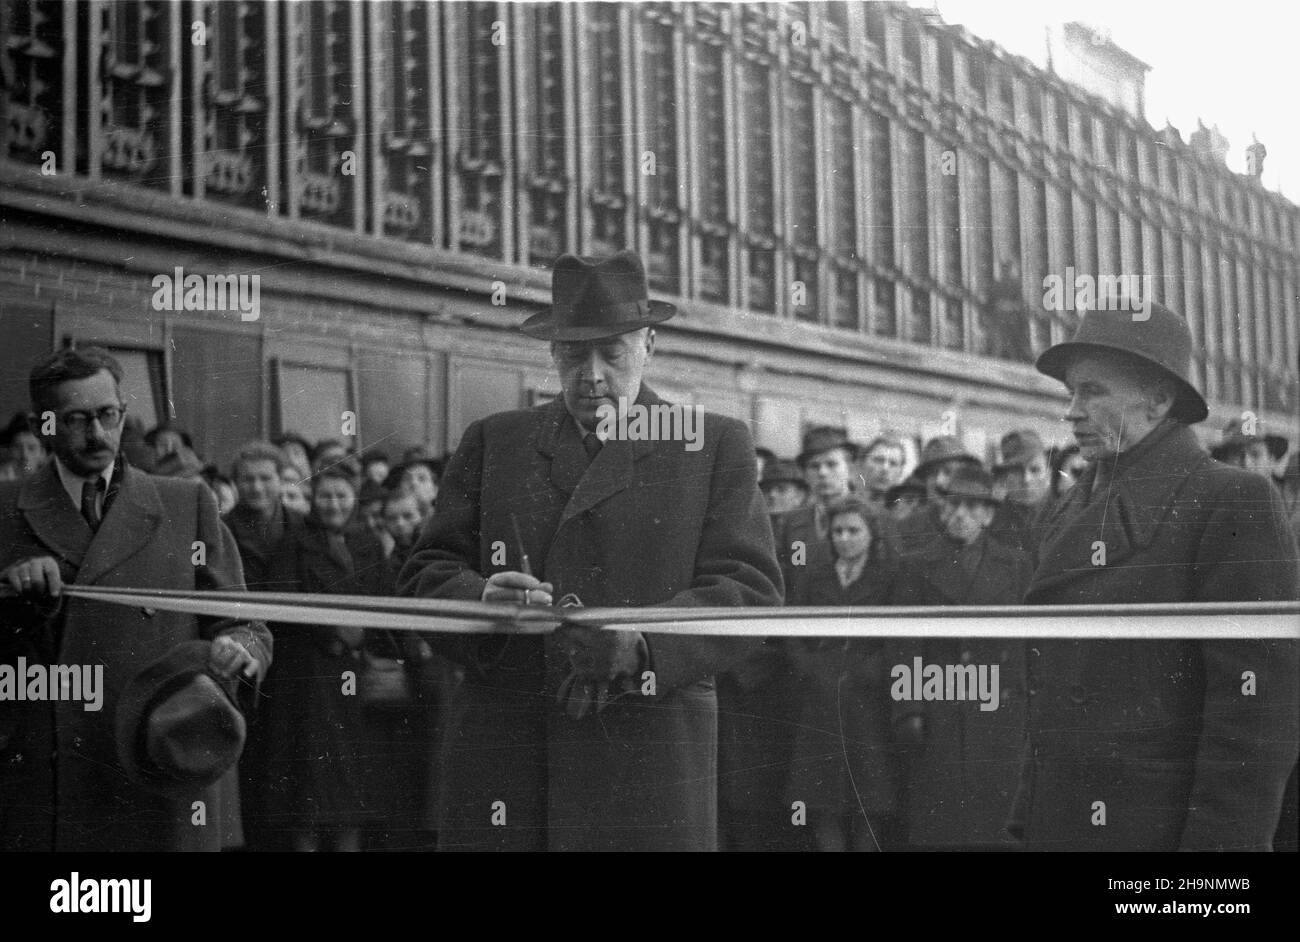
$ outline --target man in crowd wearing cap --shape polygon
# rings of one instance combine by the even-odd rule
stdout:
[[[543,407],[494,415],[469,425],[445,472],[437,509],[402,572],[403,594],[541,605],[697,607],[780,605],[783,589],[748,429],[741,421],[705,414],[701,442],[610,437],[609,411],[663,404],[641,379],[655,346],[653,327],[675,314],[673,306],[648,299],[645,271],[638,256],[625,252],[602,260],[563,255],[553,271],[552,307],[531,317],[521,328],[528,336],[549,341],[563,395]],[[446,736],[439,833],[445,849],[716,849],[717,727],[714,675],[750,651],[745,641],[586,628],[546,636],[440,637],[440,648],[466,669]]]
[[[922,664],[973,665],[977,670],[998,667],[995,709],[975,701],[959,703],[900,700],[894,702],[895,739],[908,746],[905,753],[908,778],[905,790],[909,845],[919,849],[987,849],[998,844],[1000,830],[1010,812],[1019,772],[1025,713],[1025,642],[1011,639],[937,639],[916,642],[890,642],[896,653],[890,663],[911,666],[919,655]],[[990,529],[1003,499],[994,492],[992,476],[976,464],[962,463],[936,492],[945,506],[941,531],[915,553],[902,557],[901,574],[891,601],[896,605],[1019,605],[1030,578],[1028,556],[991,537]]]
[[[1253,639],[1244,634],[1224,639],[1078,641],[1046,639],[1030,643],[1029,747],[1011,830],[1035,850],[1268,850],[1278,819],[1283,788],[1297,755],[1298,685],[1297,641]],[[1087,311],[1072,341],[1050,347],[1036,361],[1039,371],[1063,382],[1072,396],[1065,416],[1090,468],[1045,516],[1028,605],[1268,601],[1300,598],[1297,552],[1276,489],[1259,476],[1215,462],[1200,445],[1190,425],[1205,420],[1208,406],[1189,380],[1191,337],[1182,317],[1155,303],[1140,321],[1126,308]]]
[[[925,502],[901,522],[892,535],[892,541],[899,552],[905,554],[915,553],[944,532],[944,518],[948,507],[941,498],[941,492],[957,471],[964,466],[981,467],[979,459],[967,452],[961,442],[954,436],[938,436],[927,442],[922,450],[921,459],[912,474],[925,486]]]
[[[889,488],[885,496],[886,509],[895,526],[908,518],[919,508],[923,507],[927,492],[924,482],[913,473],[900,483]]]
[[[64,596],[64,585],[195,590],[244,588],[236,542],[218,517],[215,498],[202,481],[149,476],[118,459],[123,413],[120,364],[104,350],[89,348],[52,353],[35,365],[28,383],[38,426],[53,420],[52,461],[19,484],[0,484],[0,582],[18,596],[0,604],[0,665],[103,665],[102,709],[48,694],[46,699],[0,700],[0,849],[56,850],[220,850],[223,838],[237,835],[238,811],[226,803],[234,798],[233,770],[215,784],[208,778],[217,766],[195,761],[184,742],[193,729],[192,700],[138,704],[148,741],[140,761],[123,762],[117,724],[124,689],[145,666],[166,659],[177,645],[207,638],[204,671],[217,682],[261,677],[270,661],[270,634],[262,623],[207,618]],[[231,758],[229,727],[212,727],[214,751]],[[167,789],[156,788],[159,775],[169,783]],[[153,706],[163,708],[155,724]]]
[[[776,541],[777,551],[788,584],[793,574],[793,567],[810,565],[819,554],[829,556],[829,522],[826,516],[826,507],[850,493],[854,465],[859,454],[858,446],[848,439],[846,429],[827,426],[817,426],[808,430],[804,436],[802,450],[796,460],[809,487],[811,500],[803,506],[789,512],[781,519]]]
[[[769,513],[773,515],[785,514],[804,506],[809,493],[809,488],[806,480],[798,465],[793,461],[786,459],[774,459],[764,465],[760,478],[760,488],[767,502]]]
[[[1020,551],[1029,551],[1031,543],[1032,522],[1049,495],[1051,482],[1047,454],[1040,437],[1032,429],[1022,429],[1005,434],[1000,441],[1000,459],[993,469],[996,486],[1006,497],[997,510],[989,531],[994,537]]]

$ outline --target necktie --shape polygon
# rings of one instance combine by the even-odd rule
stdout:
[[[598,437],[594,432],[588,432],[583,439],[584,448],[590,460],[594,460],[599,453],[602,447],[602,443]]]
[[[97,531],[101,521],[101,517],[97,501],[98,496],[104,493],[106,484],[102,476],[97,476],[93,481],[87,480],[83,483],[81,498],[81,514],[93,531]]]

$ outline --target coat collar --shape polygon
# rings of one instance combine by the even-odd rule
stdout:
[[[1172,505],[1175,496],[1195,468],[1210,459],[1190,427],[1179,424],[1166,431],[1135,460],[1119,463],[1107,493],[1089,501],[1097,470],[1094,464],[1056,505],[1045,522],[1044,535],[1031,588],[1032,595],[1057,584],[1097,570],[1113,567],[1149,545]],[[1105,564],[1093,563],[1099,551],[1098,542],[1104,544]]]
[[[148,475],[136,469],[128,470],[124,461],[120,461],[115,477],[120,475],[117,493],[97,531],[93,531],[73,505],[51,461],[25,480],[19,495],[18,506],[33,531],[43,543],[77,569],[76,584],[90,584],[149,544],[163,517],[163,506],[156,485]]]
[[[560,525],[627,488],[631,484],[635,462],[652,453],[656,443],[650,440],[627,441],[612,439],[606,442],[595,459],[589,461],[576,423],[569,413],[561,397],[557,397],[542,411],[542,419],[536,441],[536,449],[551,460],[550,477],[552,483],[569,497],[560,521]],[[643,382],[635,404],[646,407],[665,403]]]

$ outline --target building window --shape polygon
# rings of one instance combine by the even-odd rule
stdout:
[[[558,3],[546,3],[531,7],[531,47],[528,52],[531,75],[525,87],[532,96],[533,107],[526,112],[525,119],[531,124],[526,142],[529,163],[526,187],[529,213],[528,260],[531,265],[548,268],[566,249],[566,216],[570,186],[566,176],[565,96],[561,9]]]
[[[372,38],[381,51],[382,69],[377,71],[379,109],[369,133],[377,137],[379,168],[379,192],[370,211],[379,217],[371,225],[382,235],[427,243],[433,239],[431,158],[435,145],[431,131],[429,90],[433,68],[429,51],[432,7],[416,2],[393,2],[385,5],[378,34]]]
[[[725,136],[728,126],[724,97],[723,51],[718,45],[700,44],[694,48],[695,94],[697,105],[697,125],[694,135],[698,145],[699,197],[695,223],[700,242],[699,294],[703,299],[720,302],[727,301],[729,292],[727,187],[731,176],[727,161]]]
[[[458,125],[462,132],[456,156],[457,178],[461,202],[455,244],[462,251],[499,258],[503,255],[505,221],[503,203],[504,168],[502,136],[506,102],[502,76],[501,56],[508,46],[493,41],[501,13],[497,4],[479,2],[448,9],[447,15],[461,14],[463,61],[459,85],[448,91],[458,95]]]
[[[170,23],[179,13],[178,5],[142,0],[113,0],[91,8],[91,16],[100,16],[103,40],[98,58],[98,110],[92,108],[91,120],[100,122],[101,152],[90,156],[91,161],[99,161],[104,175],[160,189],[172,189],[170,165],[171,103],[180,94],[177,79],[182,71],[179,64],[171,60]]]
[[[817,153],[815,127],[813,116],[813,90],[811,84],[798,80],[790,80],[785,84],[786,136],[789,145],[788,196],[789,239],[794,257],[794,279],[798,284],[792,286],[790,302],[792,313],[798,319],[815,321],[819,319],[817,264],[818,256],[818,229],[816,173]],[[802,300],[797,296],[802,284]]]
[[[641,156],[641,178],[644,182],[649,242],[646,262],[649,282],[652,287],[673,294],[681,294],[679,225],[681,217],[678,182],[679,144],[677,130],[676,66],[672,28],[656,23],[644,22],[641,43],[644,89],[644,127],[648,136]]]
[[[893,196],[895,192],[892,176],[892,156],[890,130],[890,123],[887,117],[873,112],[871,116],[871,167],[872,191],[874,203],[873,237],[874,262],[879,266],[892,269],[895,265]]]
[[[588,55],[595,72],[590,81],[594,92],[595,119],[592,130],[595,164],[589,168],[591,183],[589,197],[592,220],[591,247],[596,254],[612,254],[627,246],[625,209],[628,198],[625,188],[625,151],[628,126],[624,116],[620,15],[618,5],[610,3],[591,4],[586,33]]]
[[[748,304],[753,309],[766,312],[775,312],[775,272],[773,132],[769,68],[762,64],[748,61],[741,71],[742,117],[745,155],[747,204],[744,211],[749,245],[747,279]]]
[[[0,93],[5,96],[6,121],[0,124],[0,134],[4,140],[3,154],[30,163],[43,162],[43,153],[48,150],[61,154],[63,139],[63,124],[73,116],[62,114],[64,39],[63,32],[63,3],[22,1],[6,2],[0,17],[7,15],[6,48],[0,51],[9,61],[4,73],[12,83]]]

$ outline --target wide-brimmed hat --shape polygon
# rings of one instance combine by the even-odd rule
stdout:
[[[838,448],[843,449],[847,452],[850,461],[856,461],[860,453],[860,447],[848,438],[847,430],[841,427],[817,426],[808,430],[804,435],[802,449],[796,460],[797,465],[802,469],[813,456]]]
[[[792,483],[800,486],[807,490],[808,484],[796,462],[788,459],[777,459],[766,462],[759,486],[765,486],[780,483]]]
[[[1022,429],[1007,433],[1000,441],[1000,460],[995,469],[999,470],[1015,467],[1023,467],[1036,457],[1045,454],[1044,445],[1039,435],[1031,429]]]
[[[955,436],[937,436],[926,443],[921,453],[920,461],[912,473],[923,480],[936,464],[949,461],[959,461],[978,466],[982,464],[980,459],[966,451],[964,445]]]
[[[1210,449],[1212,457],[1221,461],[1228,460],[1256,442],[1264,442],[1271,458],[1276,461],[1283,457],[1288,451],[1289,443],[1285,436],[1261,431],[1258,421],[1255,426],[1256,431],[1250,434],[1245,433],[1242,421],[1232,420],[1225,425],[1221,441]]]
[[[565,341],[587,341],[616,336],[663,322],[675,315],[677,307],[666,302],[649,299],[646,274],[640,258],[630,250],[605,258],[587,257],[565,254],[556,261],[552,276],[552,304],[529,317],[520,328],[524,334],[539,339]]]
[[[147,790],[172,797],[187,798],[215,783],[240,758],[246,738],[246,721],[233,699],[236,681],[221,680],[208,671],[211,642],[194,640],[177,645],[137,673],[123,690],[115,713],[118,758],[130,778]]]
[[[1002,503],[1002,499],[994,493],[992,476],[981,467],[974,465],[964,465],[956,470],[946,485],[938,489],[938,493],[945,498],[963,498],[983,501],[995,506]]]
[[[1064,383],[1067,369],[1080,356],[1109,351],[1119,351],[1138,358],[1157,367],[1177,382],[1179,392],[1169,414],[1189,424],[1202,421],[1208,416],[1208,407],[1204,398],[1191,382],[1191,336],[1185,320],[1167,308],[1152,301],[1148,318],[1138,320],[1133,310],[1087,310],[1071,340],[1051,346],[1038,357],[1036,366],[1039,371]]]

